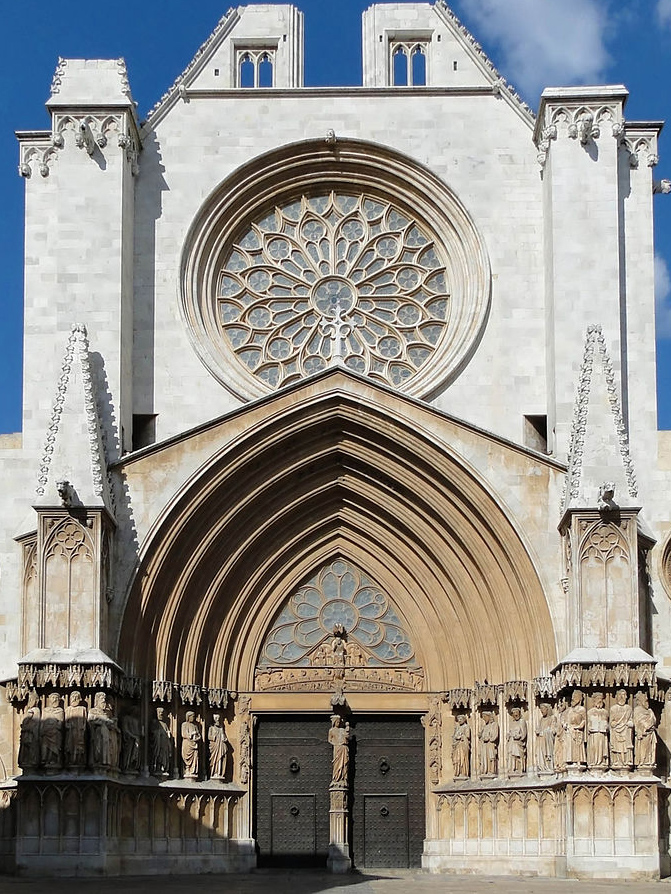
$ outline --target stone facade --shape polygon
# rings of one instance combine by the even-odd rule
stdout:
[[[366,751],[358,720],[421,718],[424,730],[422,864],[430,871],[517,872],[594,877],[656,877],[669,871],[668,818],[671,546],[669,446],[656,429],[652,209],[659,124],[625,120],[626,87],[548,88],[534,116],[442,1],[372,5],[363,18],[363,87],[304,88],[302,14],[292,6],[254,5],[231,9],[144,122],[138,119],[123,60],[59,60],[48,101],[52,130],[18,134],[26,198],[26,304],[23,432],[0,439],[4,478],[0,532],[2,643],[0,866],[29,874],[241,871],[257,865],[261,798],[273,781],[257,774],[255,731],[270,717],[298,726],[307,715],[331,724],[312,758],[326,806],[315,820],[314,857],[323,825],[332,872],[391,858],[351,839]],[[395,823],[397,744],[389,741],[377,767],[376,814]],[[297,750],[287,764],[298,791],[304,760]]]

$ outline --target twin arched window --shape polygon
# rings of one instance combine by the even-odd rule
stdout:
[[[427,66],[426,47],[425,43],[411,42],[400,42],[392,44],[391,50],[391,64],[392,86],[425,86],[427,82]]]
[[[244,88],[269,88],[274,86],[274,50],[262,49],[264,50],[250,50],[240,51],[238,55],[237,76],[237,86]]]

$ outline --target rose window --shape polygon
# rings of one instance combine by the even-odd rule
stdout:
[[[365,194],[332,191],[327,194],[297,198],[259,216],[228,245],[216,282],[218,322],[225,342],[250,373],[267,386],[277,388],[339,362],[353,370],[398,386],[410,381],[442,345],[449,327],[451,306],[446,261],[440,243],[426,224],[416,220],[394,203]]]

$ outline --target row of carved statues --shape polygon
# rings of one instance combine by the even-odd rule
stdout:
[[[61,695],[55,691],[49,694],[42,709],[38,694],[31,690],[21,723],[18,763],[25,772],[96,771],[118,770],[130,774],[139,774],[143,768],[144,731],[139,708],[134,705],[117,719],[112,703],[105,692],[95,693],[92,707],[88,708],[79,691],[72,691],[64,708]],[[149,773],[158,777],[172,776],[177,772],[186,779],[198,780],[203,772],[203,750],[206,752],[209,779],[225,780],[230,749],[221,714],[213,714],[211,723],[207,728],[205,750],[202,728],[196,721],[195,711],[187,711],[181,726],[180,767],[175,760],[175,741],[163,707],[157,707],[149,723],[147,761]]]
[[[625,771],[634,769],[651,772],[656,767],[657,719],[645,692],[636,692],[632,710],[626,690],[619,689],[607,710],[603,692],[592,693],[589,709],[585,707],[583,693],[576,689],[569,700],[560,697],[555,706],[548,702],[540,702],[535,727],[535,771],[541,774],[583,770],[602,771],[610,770]],[[476,728],[472,731],[467,711],[457,711],[452,739],[452,760],[455,779],[465,779],[471,776],[495,777],[503,773],[513,776],[528,772],[528,726],[521,705],[511,705],[508,710],[503,739],[496,709],[483,705]],[[477,735],[477,766],[473,766],[473,735]],[[499,753],[500,747],[505,757],[505,765],[500,768]]]

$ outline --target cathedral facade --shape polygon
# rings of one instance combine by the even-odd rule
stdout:
[[[5,870],[31,874],[117,874],[246,871],[258,865],[326,865],[336,873],[355,867],[423,866],[426,870],[631,878],[667,875],[671,657],[671,440],[656,427],[652,196],[670,185],[654,179],[660,123],[626,121],[624,85],[546,89],[535,114],[505,81],[443,1],[372,5],[363,16],[363,86],[304,88],[302,13],[290,5],[249,5],[230,10],[146,120],[139,120],[123,60],[59,60],[48,102],[51,130],[18,133],[26,194],[24,414],[22,434],[0,437],[5,486],[0,497],[0,594],[3,646],[0,712],[0,863]]]

